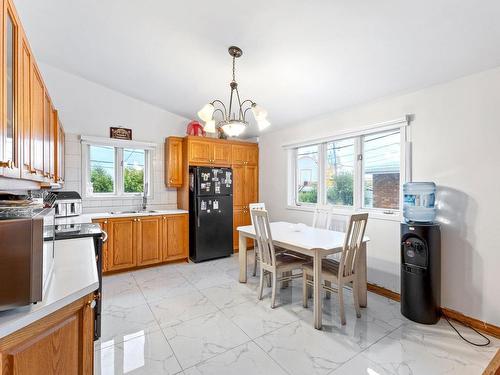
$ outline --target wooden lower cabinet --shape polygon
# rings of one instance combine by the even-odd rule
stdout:
[[[93,337],[94,323],[92,305],[94,294],[90,294],[22,329],[0,339],[0,374],[5,375],[57,375],[61,374],[70,375],[93,375],[94,345]]]
[[[176,215],[148,216],[120,218],[98,219],[92,221],[98,223],[108,235],[108,239],[103,245],[103,272],[111,272],[149,265],[157,264],[163,262],[184,259],[188,259],[188,214],[180,214]]]
[[[136,226],[137,266],[140,266],[152,264],[160,262],[162,258],[161,254],[162,226],[162,217],[142,217],[137,219]]]
[[[108,253],[107,257],[108,261],[108,267],[107,271],[113,271],[123,269],[131,268],[136,266],[136,256],[135,223],[138,218],[117,218],[108,220]]]
[[[162,238],[162,260],[166,261],[170,260],[183,259],[188,257],[188,215],[172,215],[163,217]]]
[[[251,223],[250,215],[248,209],[245,207],[234,207],[233,210],[233,249],[236,253],[239,248],[239,234],[236,228],[240,226],[250,225]],[[247,238],[247,248],[253,247],[253,240]]]

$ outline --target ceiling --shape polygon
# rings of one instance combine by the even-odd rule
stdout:
[[[234,43],[243,49],[243,57],[237,61],[237,79],[242,97],[253,99],[267,109],[272,123],[271,130],[315,116],[398,92],[421,88],[500,65],[500,1],[496,0],[406,0],[315,0],[254,0],[250,2],[223,0],[202,1],[144,0],[140,1],[126,0],[14,0],[37,59],[110,88],[189,118],[194,118],[201,105],[216,98],[228,99],[231,68],[231,59],[226,48]],[[258,132],[254,124],[248,135],[254,135]]]

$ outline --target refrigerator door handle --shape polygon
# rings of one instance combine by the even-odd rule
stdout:
[[[195,199],[194,206],[194,214],[196,218],[197,223],[197,227],[200,227],[200,218],[198,214],[198,199]]]

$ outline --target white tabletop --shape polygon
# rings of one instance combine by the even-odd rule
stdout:
[[[99,284],[95,256],[93,239],[89,238],[55,241],[55,254],[53,274],[43,300],[35,304],[7,311],[0,312],[0,339],[28,325],[97,290]]]
[[[296,230],[299,226],[296,224],[285,222],[272,222],[270,225],[273,242],[277,242],[288,245],[302,248],[308,250],[317,249],[332,250],[340,248],[344,245],[345,233],[318,228],[311,227],[304,224],[300,226],[300,230]],[[252,225],[242,226],[237,228],[238,231],[251,237],[255,237],[255,231]],[[369,241],[368,237],[364,235],[364,242]]]

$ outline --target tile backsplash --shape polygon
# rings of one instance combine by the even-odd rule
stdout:
[[[142,204],[142,198],[128,198],[124,199],[120,197],[115,198],[113,197],[100,199],[92,198],[84,198],[82,190],[82,147],[80,141],[80,136],[75,134],[66,134],[65,153],[65,185],[63,190],[78,191],[82,196],[83,210],[85,213],[100,212],[106,212],[115,210],[130,210],[139,209]],[[152,156],[152,196],[148,198],[148,209],[173,209],[177,208],[177,190],[166,188],[164,180],[164,143],[157,144]]]

